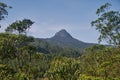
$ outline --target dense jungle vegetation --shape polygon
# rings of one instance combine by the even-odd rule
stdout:
[[[98,15],[98,19],[92,22],[91,24],[100,32],[99,41],[104,40],[113,45],[114,46],[95,45],[91,47],[79,51],[74,49],[66,48],[64,49],[58,46],[50,45],[46,42],[41,40],[40,45],[42,47],[38,47],[37,43],[35,43],[36,39],[34,37],[28,36],[27,37],[27,32],[30,28],[34,22],[29,19],[18,20],[7,27],[3,33],[0,33],[0,80],[120,80],[120,46],[119,48],[120,42],[120,13],[117,11],[109,10],[105,10],[112,5],[108,3],[106,3],[99,8],[96,13]],[[11,7],[4,3],[0,2],[0,21],[4,19],[7,14],[8,16],[8,12],[7,10]],[[43,49],[46,48],[46,50]]]

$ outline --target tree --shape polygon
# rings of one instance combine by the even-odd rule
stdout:
[[[51,63],[49,70],[45,73],[45,75],[48,79],[49,77],[49,80],[77,80],[81,73],[81,62],[80,61],[73,58],[60,57],[56,57]]]
[[[12,67],[6,64],[0,64],[0,80],[9,80],[7,79],[12,80],[16,80],[14,79],[13,78],[15,71],[11,68]]]
[[[11,7],[6,4],[2,2],[0,2],[0,21],[4,19],[6,15],[8,15],[7,7],[8,8],[13,8]]]
[[[7,59],[12,59],[16,57],[16,52],[17,52],[15,44],[16,39],[17,41],[17,36],[13,34],[12,35],[4,33],[0,33],[0,57],[2,60]]]
[[[107,42],[116,46],[120,45],[120,13],[117,11],[110,10],[109,7],[112,5],[108,3],[107,3],[103,5],[98,9],[97,8],[96,14],[98,15],[98,19],[96,20],[91,22],[92,26],[95,26],[96,27],[96,31],[97,29],[100,33],[100,35],[98,39],[100,43],[102,40],[106,40]]]
[[[34,46],[32,45],[28,45],[22,48],[26,49],[24,50],[28,50],[27,51],[29,54],[29,60],[31,63],[32,58],[32,54],[34,54],[37,50],[38,49]]]
[[[18,34],[25,33],[26,35],[26,30],[30,28],[30,27],[34,22],[28,19],[23,19],[22,21],[20,20],[13,23],[9,26],[7,28],[5,31],[8,32],[12,32],[10,33],[16,32],[20,33]]]

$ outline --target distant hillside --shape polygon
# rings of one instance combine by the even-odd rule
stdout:
[[[82,54],[82,50],[85,48],[95,45],[97,44],[90,43],[86,43],[82,41],[80,41],[72,37],[66,30],[63,29],[61,30],[54,35],[53,37],[44,39],[39,38],[35,38],[35,42],[33,42],[33,46],[34,44],[38,49],[38,51],[46,54],[60,55],[70,57],[77,57],[81,55]]]
[[[90,43],[86,43],[78,40],[74,38],[64,29],[61,30],[54,35],[54,36],[50,38],[44,39],[46,41],[50,44],[54,44],[57,45],[61,47],[68,47],[77,49],[81,49],[95,45],[96,44]]]

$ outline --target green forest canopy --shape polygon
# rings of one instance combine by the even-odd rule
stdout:
[[[78,55],[77,57],[74,57],[73,54],[68,54],[75,51],[68,48],[66,52],[66,49],[62,50],[61,48],[54,46],[48,45],[45,41],[41,42],[41,45],[49,50],[53,50],[54,51],[48,54],[46,53],[42,53],[37,50],[37,46],[33,45],[35,41],[35,38],[28,36],[23,33],[27,33],[26,30],[31,27],[34,22],[28,19],[23,19],[25,20],[20,20],[13,23],[9,26],[7,27],[6,32],[2,33],[0,33],[0,80],[120,80],[120,68],[119,70],[120,64],[120,51],[118,47],[107,47],[103,45],[96,45],[92,47],[85,49],[82,51],[82,55]],[[110,11],[104,12],[106,8],[111,5],[109,3],[105,3],[107,4],[101,6],[97,11],[97,15],[98,13],[100,17],[96,20],[92,22],[92,25],[96,27],[97,30],[99,30],[100,34],[99,40],[103,39],[107,39],[108,41],[116,46],[118,46],[120,37],[119,36],[119,22],[120,16],[119,12],[114,11]],[[2,20],[8,13],[6,9],[8,6],[4,3],[0,2],[0,20]],[[10,33],[11,31],[14,32],[18,31],[19,34]]]

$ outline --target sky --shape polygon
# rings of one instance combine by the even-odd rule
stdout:
[[[92,43],[96,43],[98,42],[97,38],[99,37],[99,33],[95,30],[95,27],[92,27],[90,23],[95,20],[97,19],[97,15],[95,13],[98,8],[102,5],[108,2],[112,4],[112,7],[111,7],[113,10],[120,11],[120,0],[0,0],[0,1],[5,3],[8,5],[13,7],[13,8],[8,10],[9,15],[4,19],[6,20],[2,20],[0,23],[2,27],[0,30],[0,32],[3,32],[5,28],[17,20],[23,20],[24,18],[29,19],[30,19],[35,22],[31,27],[31,28],[28,33],[28,34],[37,38],[49,38],[53,36],[54,36],[55,33],[62,29],[65,29],[75,38],[82,41]],[[104,41],[103,43],[105,43]]]

